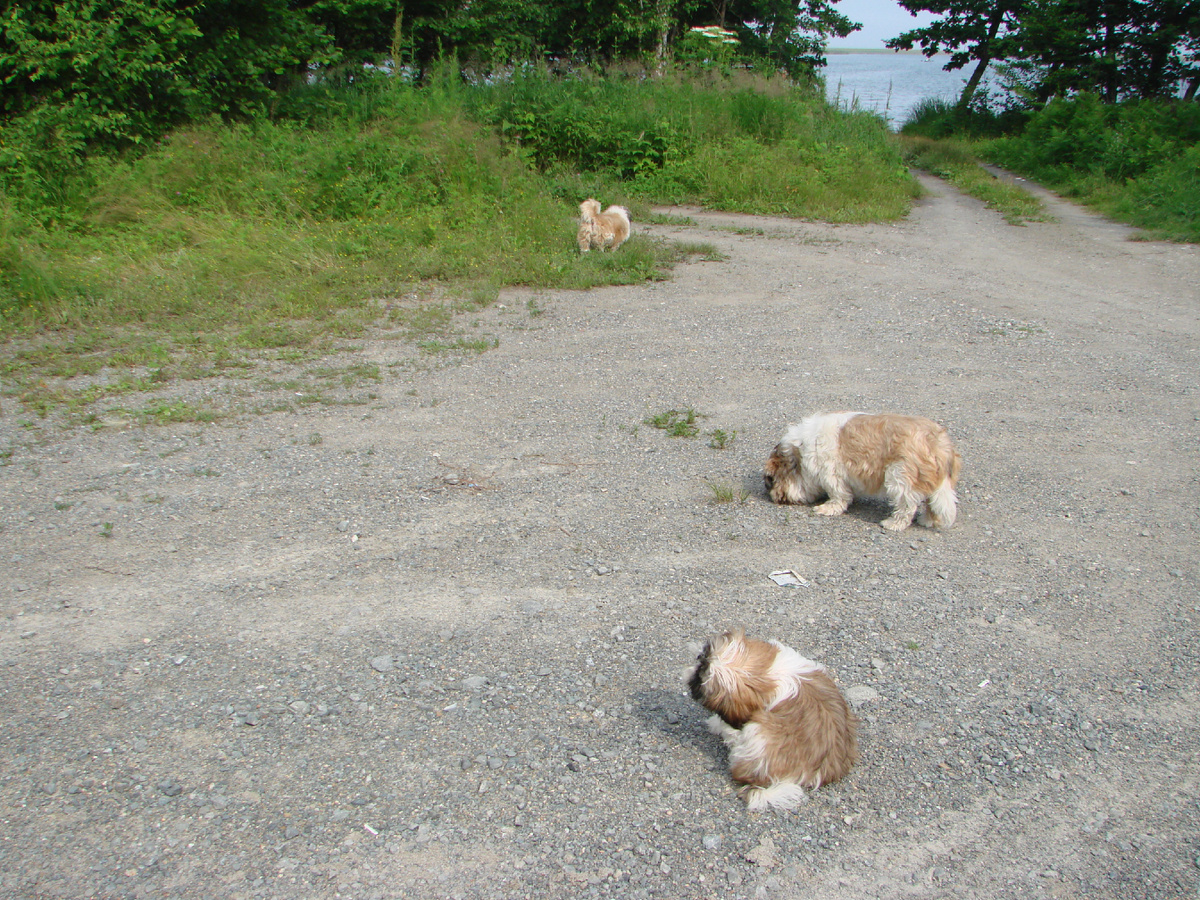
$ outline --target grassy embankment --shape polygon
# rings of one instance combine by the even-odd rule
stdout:
[[[171,384],[218,374],[251,380],[273,359],[311,366],[304,384],[289,383],[280,395],[318,403],[329,384],[377,381],[379,372],[355,365],[316,367],[315,360],[369,332],[408,340],[427,353],[472,353],[494,345],[497,337],[465,335],[459,313],[489,305],[506,285],[576,288],[662,278],[676,261],[712,247],[675,245],[636,234],[618,253],[578,255],[574,241],[577,204],[588,195],[626,204],[644,221],[653,202],[690,202],[723,209],[855,222],[895,219],[907,213],[917,188],[878,118],[832,110],[814,90],[771,79],[592,77],[557,79],[535,72],[502,84],[469,87],[449,71],[422,88],[379,76],[350,87],[312,86],[284,98],[272,118],[237,124],[206,122],[177,130],[145,153],[92,154],[71,171],[39,169],[37,154],[5,156],[0,177],[0,386],[35,412],[68,411],[71,421],[95,421],[97,406],[123,404],[128,419],[157,422],[208,419],[221,413],[214,407],[161,399]]]

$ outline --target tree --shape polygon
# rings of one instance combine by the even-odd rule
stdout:
[[[837,0],[730,0],[722,4],[725,21],[717,23],[737,33],[746,54],[769,61],[795,78],[810,76],[825,63],[824,54],[828,37],[845,37],[862,27],[833,8]]]
[[[952,54],[946,70],[961,69],[974,59],[977,64],[960,97],[959,108],[967,107],[990,62],[1007,60],[1032,77],[1032,94],[1038,101],[1079,91],[1093,91],[1110,104],[1126,97],[1173,97],[1182,81],[1188,84],[1184,97],[1193,97],[1200,78],[1200,0],[899,0],[909,12],[928,11],[944,16],[925,27],[908,31],[886,42],[893,49],[910,49],[919,44],[927,57],[943,51]]]
[[[913,14],[926,11],[944,16],[927,26],[909,31],[886,41],[886,46],[898,50],[910,50],[919,44],[924,55],[930,57],[943,52],[950,53],[950,59],[943,68],[948,71],[961,69],[974,59],[977,63],[959,98],[958,107],[963,110],[968,106],[991,61],[1008,58],[1015,46],[1014,41],[1019,32],[1022,18],[1032,0],[899,0],[901,6]]]
[[[0,117],[7,121],[30,116],[27,131],[44,131],[48,138],[73,146],[97,140],[136,140],[179,119],[196,92],[185,71],[186,51],[199,32],[187,16],[180,17],[153,0],[25,0],[0,4]]]
[[[1196,48],[1200,38],[1200,2],[1193,0],[1044,0],[1034,5],[1024,22],[1019,51],[1021,57],[1038,66],[1043,74],[1037,95],[1042,99],[1079,91],[1093,91],[1110,104],[1126,97],[1174,97],[1181,79],[1196,78]]]

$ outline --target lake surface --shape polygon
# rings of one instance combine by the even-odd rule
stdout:
[[[898,129],[920,101],[930,98],[956,101],[975,63],[962,70],[947,72],[942,68],[949,59],[948,54],[927,58],[918,53],[840,53],[828,52],[825,72],[827,99],[843,108],[855,107],[876,112],[885,117],[893,129]]]

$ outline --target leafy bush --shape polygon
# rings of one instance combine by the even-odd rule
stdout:
[[[1122,180],[1137,176],[1179,155],[1188,147],[1200,142],[1200,104],[1160,101],[1134,101],[1118,104],[1104,104],[1095,94],[1080,94],[1072,97],[1053,100],[1032,116],[1021,135],[998,140],[990,145],[990,153],[1000,162],[1042,178],[1069,179],[1073,173],[1102,176],[1109,179]]]
[[[1098,191],[1095,203],[1103,211],[1121,220],[1145,230],[1150,237],[1177,241],[1200,242],[1200,144],[1189,148],[1178,156],[1163,163],[1128,181],[1121,190]]]
[[[142,149],[91,151],[51,191],[40,189],[34,175],[0,180],[0,336],[0,371],[8,388],[53,406],[58,388],[38,388],[47,377],[141,366],[166,379],[204,375],[242,364],[245,353],[297,353],[384,321],[404,332],[404,310],[428,305],[409,298],[443,290],[467,305],[490,302],[502,284],[578,288],[655,279],[681,257],[714,254],[712,247],[677,245],[636,234],[616,252],[580,256],[574,242],[579,200],[590,195],[628,204],[644,222],[648,203],[681,198],[732,209],[860,221],[904,215],[915,188],[881,119],[832,111],[807,89],[744,75],[646,81],[631,77],[551,79],[541,73],[506,84],[471,84],[449,66],[432,74],[422,86],[380,74],[300,86],[279,106],[280,117],[230,123],[214,116],[175,130]],[[122,384],[157,383],[143,371],[108,381],[108,395]],[[453,333],[428,337],[440,346],[471,349]],[[544,120],[523,116],[525,107],[553,113]]]

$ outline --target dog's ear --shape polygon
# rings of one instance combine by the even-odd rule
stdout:
[[[773,450],[764,465],[763,473],[764,485],[773,500],[779,501],[774,492],[777,482],[785,481],[798,475],[800,463],[799,456],[794,447],[780,443]]]

